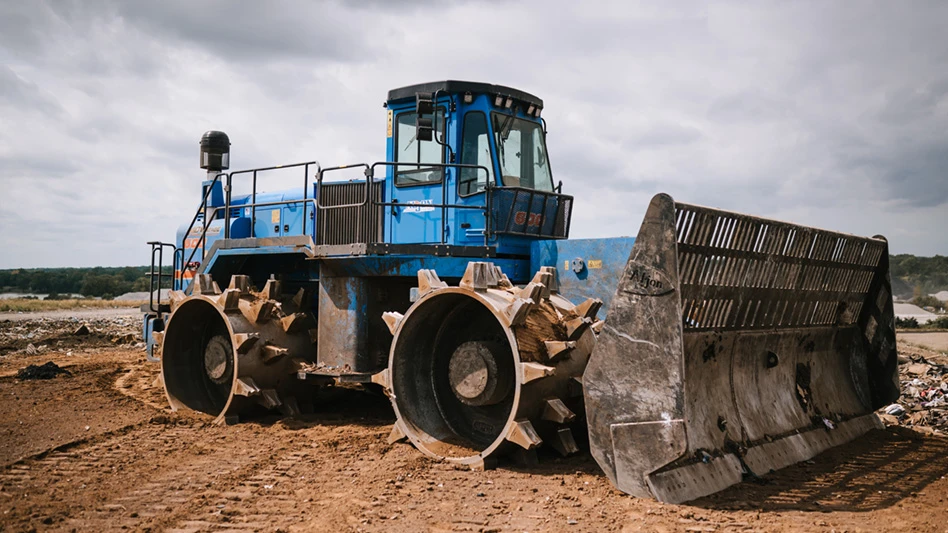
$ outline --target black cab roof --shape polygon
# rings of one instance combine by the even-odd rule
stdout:
[[[543,108],[543,103],[541,99],[533,95],[520,90],[504,86],[478,82],[447,80],[412,85],[390,90],[388,94],[387,102],[391,102],[408,99],[414,100],[417,92],[433,93],[439,91],[445,93],[463,93],[468,92],[486,94],[509,96],[517,100]]]

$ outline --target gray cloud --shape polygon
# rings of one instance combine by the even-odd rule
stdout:
[[[948,36],[948,5],[937,2],[835,4],[822,2],[601,3],[594,9],[572,2],[242,2],[139,2],[62,0],[0,3],[0,218],[3,267],[81,264],[141,264],[148,259],[144,241],[170,237],[193,214],[203,174],[197,167],[197,140],[206,129],[222,129],[232,136],[234,168],[316,159],[326,165],[383,159],[385,116],[380,104],[389,88],[438,79],[474,79],[518,87],[544,98],[553,171],[575,197],[574,236],[634,235],[649,198],[661,190],[685,201],[865,234],[886,233],[895,252],[948,254],[948,178]],[[271,177],[264,188],[297,186],[296,174]]]

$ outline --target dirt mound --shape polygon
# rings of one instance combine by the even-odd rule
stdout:
[[[72,373],[60,367],[51,361],[41,365],[29,365],[16,373],[16,378],[20,380],[29,380],[52,379],[60,375],[72,376]]]

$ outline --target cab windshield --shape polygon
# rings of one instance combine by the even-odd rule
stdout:
[[[549,192],[553,192],[553,184],[542,130],[540,124],[508,115],[493,113],[492,118],[498,158],[503,185],[528,188]]]

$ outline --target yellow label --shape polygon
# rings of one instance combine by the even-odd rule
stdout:
[[[586,266],[590,269],[601,269],[602,267],[602,260],[589,260]]]
[[[280,221],[280,210],[276,209],[278,210],[272,210],[271,213],[271,222],[277,225]]]
[[[569,262],[570,261],[566,260],[564,262],[564,270],[569,270],[570,268]]]
[[[387,114],[387,137],[390,138],[393,136],[393,113],[390,109]]]

